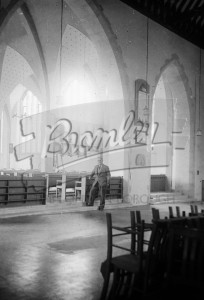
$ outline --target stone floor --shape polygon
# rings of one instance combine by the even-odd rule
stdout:
[[[106,256],[106,224],[105,213],[108,211],[113,214],[113,221],[121,226],[129,223],[129,211],[135,209],[141,209],[142,218],[147,221],[151,221],[151,205],[132,207],[121,207],[119,206],[114,209],[107,209],[102,212],[95,210],[84,210],[73,212],[42,214],[6,216],[6,212],[0,216],[0,300],[90,300],[98,300],[100,295],[103,281],[100,272],[100,265]],[[181,209],[190,212],[190,207],[189,203],[166,204],[153,205],[160,209],[162,217],[168,214],[168,205],[179,205]]]

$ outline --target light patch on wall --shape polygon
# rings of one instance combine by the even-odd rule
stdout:
[[[69,106],[72,105],[76,105],[90,102],[95,101],[95,94],[94,89],[91,83],[88,79],[86,81],[78,79],[74,79],[67,83],[62,90],[62,99],[64,106],[65,104]]]
[[[187,120],[185,119],[176,119],[174,120],[173,133],[181,133],[183,132],[185,125],[186,127]]]
[[[21,82],[23,83],[27,81],[25,80],[34,73],[33,72],[30,66],[23,56],[21,55],[16,51],[10,47],[8,46],[5,53],[4,58],[2,72],[1,90],[3,95],[4,95],[4,98],[12,92],[17,85]]]
[[[182,136],[179,134],[180,135],[175,135],[174,133],[173,138],[173,146],[175,150],[185,150],[187,146],[187,144],[189,140],[189,136]]]

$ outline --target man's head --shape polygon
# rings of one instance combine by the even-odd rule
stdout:
[[[101,165],[103,163],[103,159],[100,155],[100,157],[98,157],[98,165]]]

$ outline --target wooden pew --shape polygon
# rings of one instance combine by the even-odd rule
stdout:
[[[41,204],[46,205],[46,178],[41,176],[35,177],[36,178],[30,177],[20,176],[4,175],[0,175],[0,206],[9,206],[30,205]]]

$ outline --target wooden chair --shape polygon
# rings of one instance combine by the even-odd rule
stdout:
[[[158,209],[154,208],[152,208],[152,216],[153,220],[159,220],[160,218],[160,214]]]
[[[145,257],[147,252],[146,252],[148,244],[149,244],[150,234],[152,230],[153,224],[151,223],[143,222],[141,215],[141,211],[137,210],[135,211],[130,211],[131,227],[131,229],[134,229],[136,226],[139,231],[140,229],[141,228],[136,225],[139,224],[144,224],[144,229],[143,227],[144,232],[143,237],[143,257]],[[136,245],[138,248],[140,247],[139,242],[141,241],[137,238],[139,237],[133,233],[131,237],[131,249],[133,249],[133,252],[139,253],[138,249],[135,249]]]
[[[62,190],[62,180],[56,180],[56,197],[58,197],[58,192],[60,194]]]
[[[142,296],[149,298],[148,297],[154,298],[160,294],[160,289],[165,277],[166,257],[167,247],[168,227],[168,223],[169,219],[165,218],[166,219],[156,219],[153,221],[154,225],[150,239],[148,250],[147,258],[145,262],[144,275],[143,283],[141,292]]]
[[[176,290],[177,297],[187,298],[194,297],[191,299],[200,299],[204,292],[204,230],[195,229],[189,228],[182,228],[174,227],[169,229],[169,241],[167,262],[166,283],[165,295],[169,295],[169,300]]]
[[[132,281],[129,286],[130,296],[129,298],[125,294],[121,299],[151,299],[157,297],[160,293],[161,285],[165,278],[165,274],[167,246],[167,240],[168,224],[166,219],[161,220],[157,218],[151,226],[151,234],[150,239],[148,242],[148,246],[147,255],[145,255],[143,250],[143,261],[142,276],[138,276],[138,274],[133,272]],[[117,297],[115,298],[109,298],[112,299],[118,299]]]
[[[103,286],[100,299],[105,300],[109,289],[109,282],[111,273],[113,273],[113,280],[111,288],[109,294],[108,299],[116,299],[117,295],[124,292],[125,288],[130,285],[128,284],[132,279],[132,274],[136,273],[139,278],[142,274],[143,266],[143,251],[144,225],[144,220],[139,224],[135,223],[134,216],[131,212],[131,225],[127,227],[118,227],[112,225],[112,217],[111,213],[106,213],[107,227],[107,258],[101,265],[101,272],[103,276],[104,280]],[[120,246],[122,245],[114,240],[125,235],[130,235],[130,246],[128,247]],[[124,254],[113,256],[113,249],[120,249]],[[137,243],[137,246],[134,244]]]
[[[81,198],[81,193],[83,188],[82,185],[82,181],[75,181],[75,198],[78,199],[76,198]]]
[[[62,194],[63,183],[62,180],[56,180],[56,188],[54,188],[56,192],[56,198]],[[75,194],[75,188],[73,187],[66,187],[66,184],[65,186],[65,197],[68,196],[75,196],[76,192]],[[66,183],[67,185],[68,180]],[[70,182],[72,181],[71,179]]]
[[[159,219],[154,219],[151,228],[151,235],[148,244],[147,254],[145,256],[144,247],[145,243],[144,242],[145,222],[143,220],[141,225],[134,222],[135,213],[131,211],[131,226],[123,228],[114,226],[112,226],[112,221],[111,214],[106,214],[107,219],[108,237],[107,260],[102,264],[101,269],[104,279],[104,284],[100,299],[105,300],[109,287],[110,274],[113,273],[113,278],[111,288],[108,294],[108,300],[117,299],[134,299],[144,297],[161,297],[160,300],[164,296],[161,286],[165,286],[168,281],[166,275],[169,268],[168,253],[172,251],[169,250],[171,243],[169,243],[169,230],[172,228],[180,228],[181,230],[188,225],[185,218]],[[113,241],[113,237],[124,235],[125,234],[130,234],[132,238],[131,241],[131,246],[129,249],[116,245]],[[130,252],[130,254],[121,255],[113,257],[113,246]],[[121,231],[119,234],[113,234],[113,229]],[[140,238],[136,241],[136,236]]]
[[[167,250],[167,238],[168,224],[165,219],[163,220],[155,220],[152,225],[152,229],[150,238],[148,246],[147,255],[144,255],[143,246],[144,248],[144,242],[138,251],[142,251],[135,257],[139,260],[139,265],[134,265],[131,260],[127,262],[121,263],[113,263],[113,279],[111,287],[108,298],[108,300],[117,299],[136,299],[140,299],[143,297],[150,297],[157,296],[161,288],[161,285],[165,277],[166,256]],[[101,300],[107,299],[102,297],[101,296]],[[145,225],[143,229],[144,231]],[[144,240],[144,236],[142,239]]]

